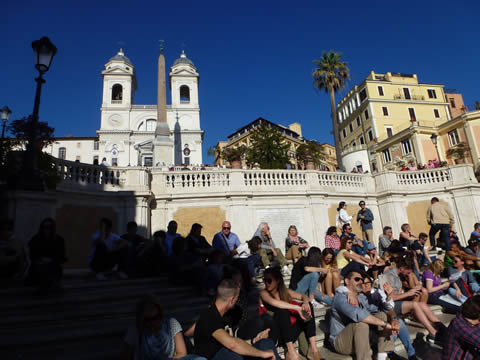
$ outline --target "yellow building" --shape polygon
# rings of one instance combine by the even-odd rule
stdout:
[[[232,147],[235,148],[243,145],[248,148],[251,145],[250,138],[256,127],[262,123],[266,123],[276,128],[281,133],[284,135],[284,139],[290,144],[289,154],[293,168],[300,168],[300,167],[296,159],[296,149],[302,144],[306,143],[307,141],[302,135],[302,131],[301,124],[295,122],[286,127],[282,125],[279,125],[262,118],[259,118],[254,121],[240,128],[228,136],[228,141],[219,141],[215,147],[215,164],[218,165],[225,166],[230,165],[226,160],[221,157],[221,152],[223,149]],[[320,160],[320,164],[317,169],[335,171],[337,163],[336,162],[335,146],[325,143],[320,145],[325,156],[325,159]],[[243,166],[246,166],[243,161]]]
[[[418,164],[424,164],[431,160],[436,159],[435,147],[430,138],[433,133],[440,135],[438,131],[442,125],[452,120],[452,110],[442,84],[420,83],[416,74],[407,74],[395,73],[377,74],[372,71],[368,77],[359,85],[354,87],[338,104],[337,109],[343,163],[346,171],[351,171],[354,167],[372,171],[377,171],[385,169],[397,169],[400,164],[407,164],[411,162]],[[446,151],[440,143],[440,150]]]

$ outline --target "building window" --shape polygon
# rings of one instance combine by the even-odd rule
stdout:
[[[184,164],[186,165],[190,165],[190,157],[184,157]]]
[[[376,165],[376,163],[374,162],[371,163],[372,167],[372,171],[375,172],[377,170]]]
[[[433,110],[435,118],[440,118],[440,114],[438,109],[435,109]]]
[[[99,165],[99,156],[97,155],[96,154],[93,158],[93,165]]]
[[[344,127],[343,132],[343,136],[345,139],[347,135],[346,134],[346,130]]]
[[[358,128],[359,127],[361,126],[361,119],[359,115],[356,120]]]
[[[363,135],[359,137],[359,143],[362,145],[366,144],[365,143],[365,141]]]
[[[372,129],[369,129],[368,132],[368,136],[369,142],[373,141],[374,138],[373,135]]]
[[[182,104],[186,104],[190,103],[190,90],[188,86],[184,85],[183,84],[180,88],[180,103]]]
[[[354,148],[356,147],[356,141],[353,141],[351,145],[353,149]]]
[[[118,158],[114,157],[112,157],[112,166],[117,166],[118,164]]]
[[[123,95],[123,89],[122,85],[118,84],[114,84],[112,88],[112,102],[113,104],[118,103],[122,103]]]
[[[379,96],[384,96],[384,91],[382,86],[379,86],[377,87]]]
[[[457,129],[454,130],[448,133],[449,140],[450,144],[450,146],[454,146],[460,143],[460,138],[458,134]]]
[[[383,159],[384,163],[386,163],[391,162],[391,155],[389,149],[387,149],[382,151]]]
[[[349,127],[350,133],[353,132],[353,124],[351,123],[350,122]]]
[[[99,141],[97,140],[95,140],[93,144],[93,150],[99,150]]]
[[[66,159],[66,149],[65,147],[61,147],[60,149],[59,147],[58,154],[58,158],[64,160]]]
[[[454,98],[450,98],[449,101],[452,108],[456,108],[455,102]]]
[[[156,127],[156,120],[154,119],[148,119],[146,122],[146,131],[155,131]]]
[[[434,99],[436,99],[437,98],[436,93],[437,92],[433,89],[429,89],[427,90],[429,98]]]
[[[408,88],[403,88],[404,98],[408,100],[412,99],[411,98],[410,92]]]
[[[153,157],[151,156],[144,156],[143,159],[143,166],[148,167],[152,167],[153,165]]]
[[[77,148],[81,148],[81,142],[77,142]]]
[[[383,115],[385,116],[389,116],[388,107],[384,107],[386,106],[382,107]]]
[[[404,155],[408,154],[412,152],[412,149],[411,144],[409,139],[402,141],[402,151],[403,155]]]
[[[386,126],[385,128],[387,135],[388,139],[389,138],[393,136],[393,128],[390,126]]]
[[[369,119],[369,115],[368,110],[367,108],[364,112],[365,120],[368,120]]]
[[[367,96],[366,92],[366,88],[363,88],[365,89],[361,90],[359,94],[360,102],[363,102],[366,98]]]
[[[414,108],[408,108],[410,120],[411,122],[415,122],[416,120],[416,116]]]

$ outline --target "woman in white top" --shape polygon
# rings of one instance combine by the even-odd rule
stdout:
[[[352,216],[349,215],[346,210],[347,206],[346,202],[345,201],[341,201],[337,210],[336,222],[336,226],[340,228],[340,231],[342,231],[344,223],[345,224],[351,224]]]

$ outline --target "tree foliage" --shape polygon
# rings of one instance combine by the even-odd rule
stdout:
[[[321,161],[325,159],[325,155],[323,152],[321,147],[316,141],[312,140],[300,145],[296,150],[296,157],[299,165],[305,168],[307,163],[310,162],[314,163],[315,165],[319,165]]]
[[[258,166],[263,169],[284,169],[289,162],[289,158],[288,151],[290,147],[289,143],[285,141],[284,136],[276,129],[268,124],[262,123],[254,130],[250,138],[251,144],[247,150],[246,158],[247,164],[254,166]]]

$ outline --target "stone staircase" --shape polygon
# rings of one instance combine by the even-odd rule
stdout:
[[[209,300],[205,297],[199,297],[197,289],[187,286],[171,286],[166,277],[141,279],[97,281],[86,271],[67,271],[64,281],[64,293],[45,298],[32,297],[32,289],[23,287],[21,283],[12,283],[0,289],[0,352],[2,360],[37,359],[75,360],[80,359],[100,360],[119,359],[123,344],[122,340],[127,328],[135,319],[135,305],[141,295],[152,293],[158,296],[165,308],[165,312],[179,320],[185,329],[195,321],[199,313],[208,306]],[[344,360],[353,358],[330,352],[324,345],[324,332],[320,330],[317,333],[317,344],[321,352],[327,359]],[[438,347],[426,345],[420,338],[417,342],[419,349],[423,347],[424,359],[438,357]],[[325,329],[325,315],[327,307],[315,311],[317,328]],[[411,322],[408,327],[412,339],[427,333],[422,327]],[[442,314],[440,306],[430,306],[439,317],[447,326],[453,315]],[[395,350],[398,355],[406,357],[405,350],[398,339]],[[253,298],[250,310],[255,313],[257,306]],[[288,285],[289,276],[285,280]]]

